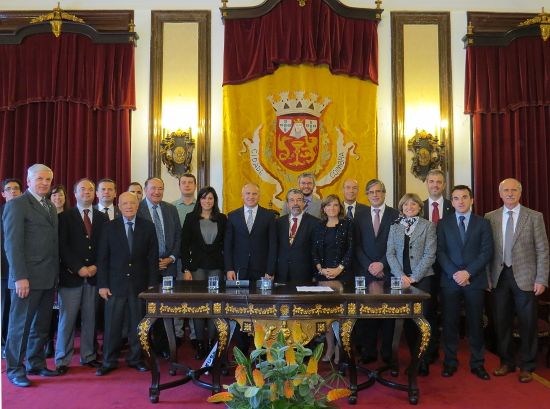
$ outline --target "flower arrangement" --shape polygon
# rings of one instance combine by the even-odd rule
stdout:
[[[335,377],[338,383],[343,379],[340,374],[334,373],[329,381],[324,379],[318,373],[318,364],[323,348],[323,344],[319,344],[313,351],[303,346],[300,325],[295,325],[290,336],[289,331],[285,334],[282,329],[275,338],[271,338],[271,330],[267,335],[262,325],[256,324],[255,329],[254,340],[255,348],[248,359],[236,346],[233,351],[237,365],[235,372],[236,382],[230,385],[224,385],[225,392],[218,393],[208,398],[208,402],[224,402],[228,408],[241,409],[255,408],[260,409],[300,409],[335,408],[334,400],[350,396],[351,392],[348,388],[333,388],[332,384]]]

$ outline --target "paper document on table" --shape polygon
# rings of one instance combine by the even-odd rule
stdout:
[[[298,286],[296,287],[298,292],[334,292],[334,291],[331,287],[327,286]]]

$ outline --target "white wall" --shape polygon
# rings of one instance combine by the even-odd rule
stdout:
[[[542,2],[538,0],[483,0],[415,0],[389,0],[383,2],[384,13],[379,29],[378,151],[378,166],[379,176],[386,184],[389,193],[393,190],[391,131],[392,127],[391,92],[391,44],[390,11],[451,11],[451,47],[453,90],[455,183],[471,183],[471,170],[469,132],[469,118],[463,114],[465,52],[461,39],[467,30],[466,11],[525,12],[539,13]],[[223,26],[219,10],[221,2],[212,0],[95,0],[91,3],[79,0],[64,0],[60,6],[65,9],[134,9],[136,28],[140,38],[136,50],[136,84],[137,108],[132,117],[132,179],[142,181],[147,178],[149,89],[151,9],[160,10],[212,10],[211,96],[212,100],[211,113],[212,117],[211,142],[211,183],[220,193],[223,186],[222,161],[222,102]],[[0,9],[7,10],[48,10],[54,8],[56,2],[49,0],[27,0],[23,2],[0,0]],[[354,0],[343,0],[346,4],[356,7],[375,7],[374,1]],[[169,178],[174,184],[166,188],[166,200],[177,199],[178,193],[175,179]],[[256,5],[261,1],[229,0],[228,7]]]

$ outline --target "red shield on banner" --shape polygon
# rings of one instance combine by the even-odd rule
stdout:
[[[319,119],[312,115],[302,114],[296,115],[283,115],[277,117],[276,134],[276,156],[282,165],[293,171],[302,171],[307,169],[313,165],[317,159],[319,148]]]

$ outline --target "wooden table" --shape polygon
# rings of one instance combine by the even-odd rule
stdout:
[[[250,289],[234,288],[221,288],[217,291],[208,290],[206,281],[177,281],[172,291],[162,291],[159,287],[139,294],[146,304],[146,315],[139,324],[138,337],[151,369],[152,379],[149,396],[152,403],[158,402],[161,390],[171,388],[191,381],[216,393],[221,391],[221,362],[230,341],[230,320],[238,321],[243,331],[253,333],[254,322],[261,322],[265,327],[290,328],[297,321],[301,326],[303,332],[311,338],[316,334],[323,334],[333,321],[339,321],[341,347],[344,353],[344,367],[347,367],[352,394],[349,399],[350,403],[356,403],[358,391],[369,387],[376,381],[393,388],[407,391],[410,403],[415,405],[420,397],[416,379],[418,365],[427,347],[430,336],[430,326],[423,316],[422,303],[429,295],[415,288],[404,290],[391,290],[375,285],[362,291],[334,282],[335,291],[331,293],[299,293],[294,285],[275,285],[272,290],[261,290],[251,285]],[[368,374],[368,381],[357,384],[357,367],[351,341],[351,336],[356,320],[365,318],[385,318],[412,319],[418,327],[421,334],[416,353],[412,355],[407,384],[398,384],[382,377],[382,371],[369,371],[364,368],[358,368]],[[218,334],[218,348],[212,366],[198,369],[193,369],[178,363],[172,321],[174,317],[187,318],[213,318]],[[178,371],[182,371],[185,377],[160,385],[159,362],[153,347],[150,330],[156,319],[164,319],[171,351],[170,364],[170,374],[175,376]],[[212,383],[200,379],[207,372],[211,373]],[[394,342],[394,353],[397,357],[398,342]]]

